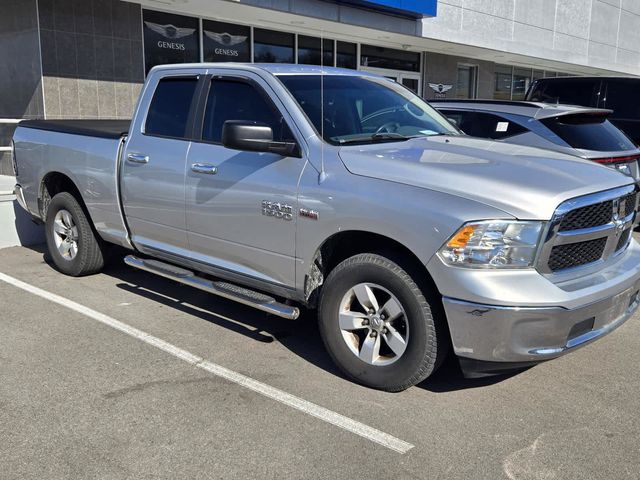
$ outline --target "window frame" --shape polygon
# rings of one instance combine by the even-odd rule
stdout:
[[[214,80],[218,80],[229,81],[248,84],[257,90],[258,94],[263,98],[270,109],[278,116],[282,117],[282,121],[284,122],[291,133],[293,139],[298,145],[302,151],[302,145],[285,113],[278,107],[259,82],[250,77],[236,73],[210,73],[202,76],[204,77],[202,89],[195,114],[194,123],[194,138],[191,140],[195,143],[223,146],[222,142],[217,142],[209,140],[203,139],[204,127],[204,123],[206,115],[206,111],[209,95],[212,91],[211,87]]]
[[[159,138],[191,142],[194,137],[194,123],[202,88],[202,77],[205,75],[180,72],[178,73],[169,73],[158,78],[153,87],[153,92],[147,105],[145,115],[141,127],[141,135],[148,137]],[[196,82],[193,98],[189,107],[187,122],[185,129],[185,137],[170,136],[147,132],[147,126],[149,119],[149,114],[159,86],[162,81],[172,79],[194,79]]]

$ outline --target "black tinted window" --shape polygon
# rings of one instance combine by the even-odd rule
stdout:
[[[597,117],[586,115],[569,115],[571,116],[558,117],[542,120],[542,123],[551,130],[570,146],[575,148],[598,151],[613,151],[630,150],[636,148],[632,141],[616,127],[603,117]]]
[[[598,96],[597,96],[600,84],[600,80],[584,80],[578,78],[564,81],[548,80],[538,81],[534,86],[529,96],[528,100],[541,102],[566,104],[588,106],[596,106]]]
[[[145,130],[146,134],[180,138],[184,138],[188,136],[186,132],[190,110],[197,84],[197,78],[168,78],[160,81],[154,94],[148,113]]]
[[[609,80],[607,88],[606,99],[603,106],[608,109],[614,110],[613,118],[630,119],[638,119],[640,116],[640,82],[621,81]]]
[[[221,141],[223,125],[228,120],[239,120],[264,124],[272,127],[275,141],[291,140],[291,135],[282,117],[254,86],[243,81],[225,80],[213,80],[207,102],[202,136],[204,140],[218,143]]]
[[[445,116],[454,121],[457,126],[467,135],[482,138],[501,139],[527,132],[529,130],[519,124],[498,115],[480,112],[473,112],[457,110],[452,110],[440,109]]]

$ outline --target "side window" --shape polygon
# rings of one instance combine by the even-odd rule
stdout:
[[[450,111],[442,111],[446,116],[450,116],[454,118],[459,122],[458,126],[466,135],[482,138],[497,139],[503,139],[527,132],[528,129],[508,119],[498,115],[488,113],[480,112]]]
[[[292,140],[292,135],[282,116],[277,111],[252,84],[243,81],[218,79],[212,81],[207,101],[203,127],[202,140],[217,143],[221,143],[223,124],[229,120],[239,120],[266,124],[272,128],[275,141]]]
[[[198,80],[194,77],[183,78],[166,78],[159,81],[148,111],[145,128],[145,134],[177,138],[188,138],[187,127],[191,108]]]
[[[475,114],[474,112],[470,112],[454,110],[448,110],[440,109],[440,112],[451,121],[460,129],[467,135],[473,136],[477,136],[474,132],[474,120]]]

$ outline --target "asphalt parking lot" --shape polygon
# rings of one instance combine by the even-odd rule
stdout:
[[[78,279],[63,276],[48,265],[41,248],[0,249],[0,416],[0,479],[220,478],[515,479],[638,479],[640,468],[640,319],[637,315],[609,336],[570,355],[512,376],[478,380],[465,380],[451,361],[433,378],[400,394],[383,393],[355,385],[342,377],[323,350],[312,313],[293,321],[279,319],[115,263],[100,275]]]

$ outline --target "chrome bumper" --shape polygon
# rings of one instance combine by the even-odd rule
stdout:
[[[21,185],[17,184],[16,184],[14,188],[14,194],[18,203],[22,208],[28,212],[29,212],[24,196],[24,194]]]
[[[612,331],[624,323],[636,310],[640,303],[640,280],[636,279],[631,286],[627,286],[619,293],[608,298],[573,309],[567,309],[560,307],[537,307],[533,308],[519,307],[493,306],[467,302],[445,297],[443,301],[450,329],[454,351],[459,356],[481,361],[498,362],[523,362],[542,361],[554,358],[594,341]]]

